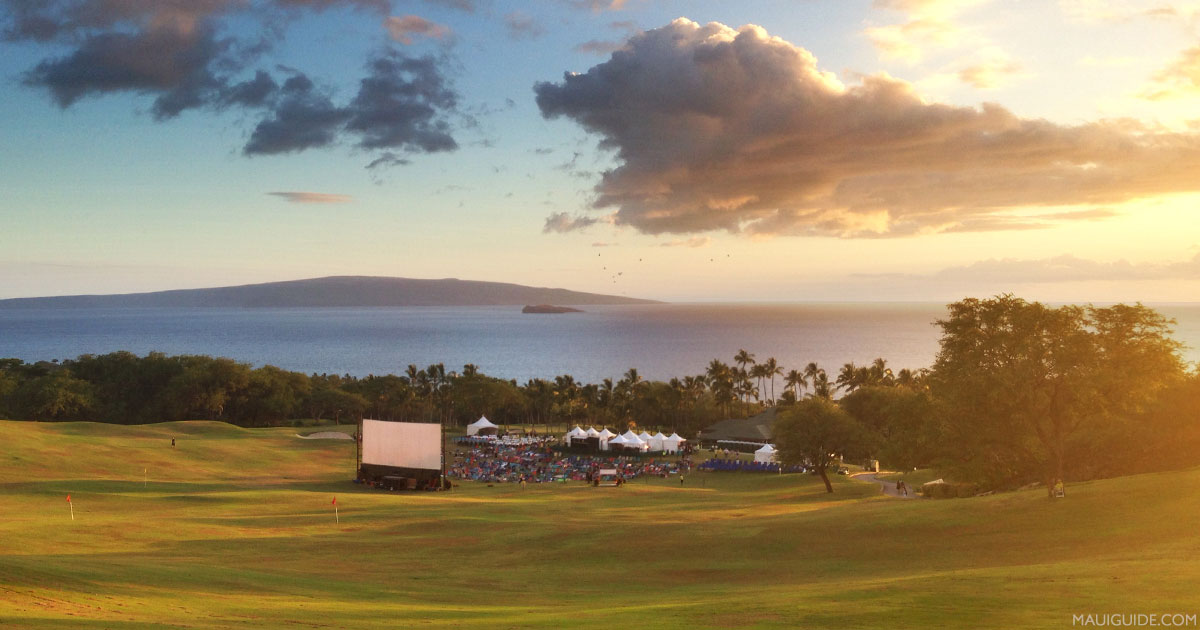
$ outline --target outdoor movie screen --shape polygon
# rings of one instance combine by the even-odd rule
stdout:
[[[392,422],[373,420],[363,420],[362,433],[362,463],[367,464],[430,470],[441,470],[441,449],[442,431],[441,424]]]

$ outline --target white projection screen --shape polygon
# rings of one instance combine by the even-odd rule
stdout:
[[[416,423],[394,422],[364,419],[362,427],[362,463],[367,464],[430,470],[441,470],[441,451],[442,429],[440,424],[432,423]]]

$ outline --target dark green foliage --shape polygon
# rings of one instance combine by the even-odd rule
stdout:
[[[774,427],[774,441],[778,450],[778,457],[785,466],[804,465],[815,469],[824,482],[828,493],[833,490],[826,471],[839,457],[850,460],[861,459],[876,449],[877,435],[832,401],[819,397],[811,397],[779,411]]]
[[[1038,480],[1051,486],[1055,479],[1084,479],[1100,475],[1117,465],[1115,445],[1156,441],[1148,427],[1139,424],[1163,393],[1185,378],[1178,344],[1170,336],[1170,321],[1147,307],[1122,305],[1105,308],[1065,306],[1055,308],[1006,295],[987,300],[969,299],[949,305],[950,317],[939,322],[944,332],[931,380],[934,394],[943,405],[944,413],[940,427],[943,455],[941,464],[957,479],[979,482],[987,487],[1010,487]]]

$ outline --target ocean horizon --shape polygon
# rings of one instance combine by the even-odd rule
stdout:
[[[523,314],[518,306],[435,307],[275,308],[106,308],[0,310],[0,357],[27,361],[60,360],[124,350],[136,353],[197,354],[226,357],[258,366],[269,365],[300,372],[365,375],[402,374],[407,365],[445,364],[447,370],[461,371],[463,364],[474,363],[487,375],[520,381],[570,374],[583,383],[618,377],[633,367],[646,379],[660,380],[702,373],[713,358],[730,364],[735,353],[744,348],[761,361],[773,356],[786,371],[816,362],[833,376],[844,363],[866,364],[881,356],[893,370],[930,367],[937,353],[940,330],[934,322],[947,314],[944,302],[739,302],[735,303],[695,302],[612,306],[586,306],[581,314]],[[1184,359],[1200,362],[1200,304],[1148,304],[1176,321],[1174,337],[1186,345]]]

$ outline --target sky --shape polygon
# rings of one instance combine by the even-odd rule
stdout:
[[[947,301],[1009,292],[1040,301],[1192,302],[1200,288],[1200,0],[678,0],[0,0],[0,298],[192,288],[340,275],[488,280],[677,301]]]

